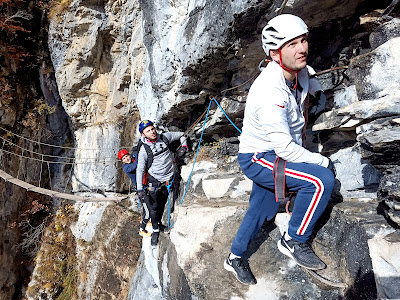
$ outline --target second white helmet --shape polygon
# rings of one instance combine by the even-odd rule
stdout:
[[[293,39],[304,34],[308,34],[308,28],[304,21],[300,18],[294,15],[288,14],[282,14],[271,19],[263,29],[262,32],[262,46],[268,57],[270,50],[277,50],[288,41]]]

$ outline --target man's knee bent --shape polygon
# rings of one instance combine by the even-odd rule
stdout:
[[[333,189],[335,184],[335,177],[332,171],[326,168],[324,168],[324,170],[319,178],[320,178],[324,186],[326,192],[332,192]]]

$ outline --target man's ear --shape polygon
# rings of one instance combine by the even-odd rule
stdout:
[[[275,62],[280,63],[280,61],[279,50],[270,50],[270,56]]]

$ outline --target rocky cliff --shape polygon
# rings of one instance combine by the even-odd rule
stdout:
[[[63,180],[56,180],[63,177],[64,171],[68,170],[70,166],[54,165],[49,166],[22,157],[40,158],[36,153],[59,155],[69,155],[58,149],[54,153],[52,148],[36,143],[40,141],[58,146],[71,138],[67,116],[61,104],[47,48],[47,18],[40,3],[24,1],[1,1],[0,8],[0,129],[1,146],[0,159],[0,169],[33,185],[49,186],[49,173],[56,174],[53,184],[61,189],[65,188]],[[40,246],[40,237],[53,204],[47,197],[27,191],[1,179],[0,184],[0,263],[1,267],[0,280],[0,299],[18,299],[23,297],[34,265],[33,260]]]
[[[48,42],[58,93],[68,117],[76,150],[71,187],[73,192],[101,197],[130,191],[129,181],[116,161],[116,153],[122,146],[131,147],[138,135],[135,128],[142,117],[154,120],[160,130],[186,130],[207,108],[210,96],[214,96],[231,120],[240,128],[248,90],[264,57],[260,44],[260,31],[267,21],[281,11],[301,16],[310,27],[310,50],[309,63],[317,72],[340,66],[344,68],[317,74],[327,96],[327,105],[323,114],[311,115],[307,133],[307,147],[330,157],[337,170],[336,188],[328,209],[320,221],[313,237],[314,250],[329,265],[323,276],[344,284],[335,288],[321,284],[279,253],[275,245],[288,222],[287,213],[279,213],[273,221],[265,223],[246,255],[259,284],[250,287],[241,285],[222,265],[248,205],[251,183],[241,172],[236,160],[239,134],[215,103],[211,107],[196,164],[192,172],[194,155],[201,133],[204,119],[189,132],[192,150],[181,169],[181,193],[173,205],[171,234],[162,236],[156,249],[151,248],[148,238],[143,239],[139,258],[137,230],[137,204],[134,196],[120,204],[75,204],[77,218],[61,225],[72,230],[74,242],[68,243],[76,257],[76,294],[79,299],[391,299],[400,298],[398,284],[400,269],[398,250],[400,239],[399,159],[398,155],[400,108],[398,44],[400,40],[398,1],[349,1],[345,0],[303,1],[188,1],[132,1],[74,0],[63,3],[50,22]],[[50,249],[44,242],[27,292],[30,299],[56,298],[65,287],[46,286],[40,267]],[[68,184],[67,178],[60,176],[59,183]]]

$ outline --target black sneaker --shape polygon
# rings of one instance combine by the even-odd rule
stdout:
[[[288,240],[284,239],[285,233],[277,243],[279,251],[284,254],[291,258],[299,265],[305,268],[312,270],[321,270],[326,268],[326,264],[315,254],[311,247],[308,243],[301,243],[292,239]]]
[[[160,223],[159,225],[158,223],[158,227],[161,232],[166,233],[170,233],[170,228],[169,228],[166,226]]]
[[[228,256],[228,259],[224,261],[224,268],[229,271],[233,273],[238,280],[239,281],[244,284],[251,285],[253,285],[257,283],[257,281],[250,269],[250,268],[245,265],[242,258],[237,258],[230,260]]]
[[[159,232],[157,231],[158,232],[153,232],[151,236],[151,246],[156,246],[158,243],[159,236]]]

